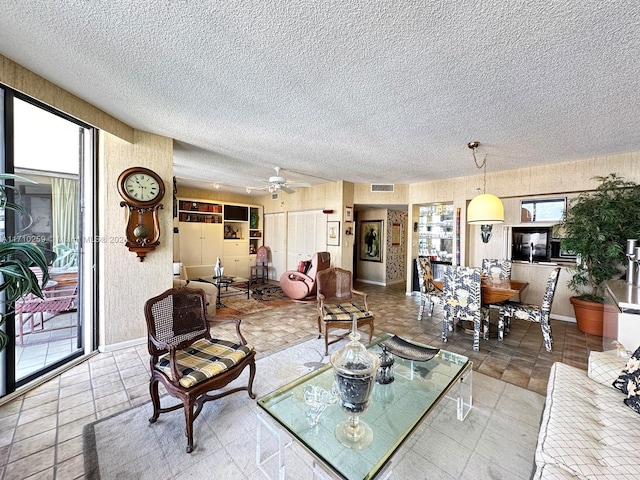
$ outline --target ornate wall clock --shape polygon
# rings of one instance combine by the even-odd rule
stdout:
[[[131,251],[136,253],[140,261],[143,261],[148,252],[154,250],[156,246],[160,244],[160,230],[158,216],[158,210],[163,208],[161,202],[165,193],[164,183],[160,176],[147,168],[139,167],[132,167],[122,172],[118,179],[118,190],[123,199],[119,206],[127,207],[126,234],[126,241],[125,245]]]

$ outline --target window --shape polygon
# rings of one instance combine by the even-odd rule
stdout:
[[[521,200],[521,222],[525,223],[534,222],[560,222],[563,218],[566,207],[566,198],[558,198],[554,199],[528,200]]]

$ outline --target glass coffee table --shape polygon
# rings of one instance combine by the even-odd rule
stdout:
[[[334,380],[333,369],[330,364],[298,379],[257,400],[258,425],[256,459],[259,468],[266,476],[271,478],[265,466],[267,462],[273,462],[277,455],[277,474],[279,479],[285,479],[285,447],[291,443],[291,438],[312,455],[315,476],[321,478],[371,479],[376,478],[388,478],[391,473],[391,457],[421,423],[435,408],[443,398],[453,399],[457,404],[457,419],[463,421],[472,407],[472,362],[465,356],[441,350],[433,359],[422,362],[403,359],[395,355],[393,369],[394,381],[386,385],[376,384],[371,395],[369,407],[361,417],[373,430],[374,436],[372,444],[361,450],[348,449],[336,439],[334,432],[336,425],[348,416],[336,402],[326,407],[314,426],[310,409],[305,401],[303,391],[307,386],[315,386],[331,392]],[[278,449],[263,458],[264,436],[267,432],[277,439]],[[390,334],[383,334],[372,341],[367,348],[378,355],[382,351],[379,344],[390,338]]]
[[[223,306],[221,299],[225,297],[240,295],[245,295],[248,300],[250,294],[249,279],[241,277],[222,276],[204,276],[197,279],[197,280],[216,285],[218,291],[217,296],[216,308],[220,308]],[[246,289],[233,289],[231,290],[228,288],[234,284],[242,283],[246,281]]]

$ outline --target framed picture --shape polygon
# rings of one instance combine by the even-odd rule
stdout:
[[[327,242],[326,242],[328,246],[340,246],[340,221],[328,221],[327,224]]]
[[[392,226],[391,242],[392,246],[399,246],[401,242],[401,224],[397,223],[393,223]]]
[[[360,253],[360,259],[362,260],[378,262],[382,262],[382,253],[381,248],[383,241],[383,220],[377,220],[373,221],[362,221],[360,224],[360,245],[359,249]]]
[[[345,206],[345,222],[347,223],[351,223],[353,220],[353,207],[351,206]]]

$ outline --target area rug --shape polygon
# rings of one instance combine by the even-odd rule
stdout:
[[[86,478],[107,480],[124,478],[153,479],[211,478],[224,479],[259,479],[265,477],[256,465],[257,404],[244,391],[207,404],[194,425],[195,450],[190,454],[185,453],[184,417],[181,411],[163,414],[153,426],[148,423],[151,412],[150,402],[87,425],[84,430],[84,453]],[[456,402],[445,399],[416,430],[408,441],[397,451],[392,460],[393,478],[425,478],[427,471],[429,478],[459,478],[528,479],[532,475],[536,442],[544,400],[543,396],[479,373],[473,372],[473,408],[464,422],[456,420]],[[254,388],[258,398],[291,381],[324,365],[330,358],[323,355],[323,340],[312,339],[258,360]],[[286,452],[286,478],[313,478],[311,456],[294,443]],[[273,462],[273,478],[277,478],[277,456]],[[270,447],[263,428],[263,447]],[[330,352],[340,348],[343,342],[330,346]],[[246,375],[236,381],[246,384]]]
[[[227,316],[241,316],[255,313],[283,306],[293,302],[286,296],[277,282],[257,286],[252,289],[251,296],[248,300],[244,295],[221,297],[222,305],[217,308],[218,315]],[[247,287],[246,283],[232,284],[230,287],[239,290],[246,291]]]

